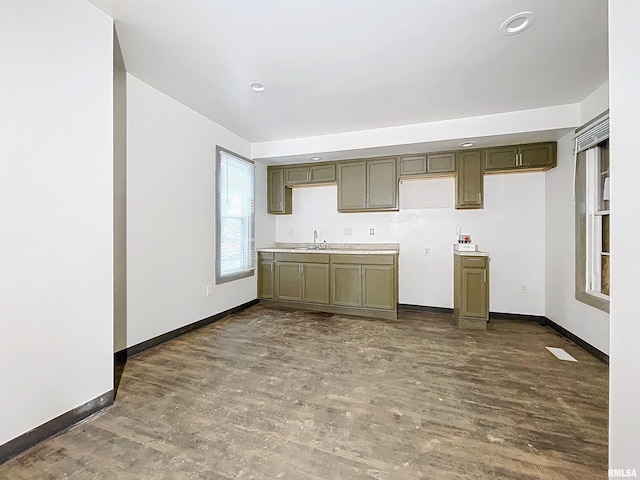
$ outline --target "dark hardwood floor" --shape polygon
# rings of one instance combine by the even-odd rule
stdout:
[[[533,322],[493,319],[487,332],[457,330],[450,315],[402,311],[396,321],[269,309],[259,305],[146,351],[128,361],[112,408],[0,466],[0,478],[13,479],[374,479],[580,479],[601,479],[607,477],[608,367],[550,329]],[[562,347],[577,359],[577,363],[559,361],[543,347]]]

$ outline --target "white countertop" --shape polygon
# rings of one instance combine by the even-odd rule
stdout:
[[[379,254],[392,255],[399,254],[399,244],[347,244],[327,243],[325,248],[314,248],[309,246],[309,244],[283,243],[277,243],[275,247],[263,248],[258,248],[257,252],[292,253],[316,253],[339,254],[372,255]],[[317,244],[324,246],[324,244]]]
[[[454,254],[456,255],[467,256],[489,256],[489,252],[477,251],[460,251],[454,250]]]

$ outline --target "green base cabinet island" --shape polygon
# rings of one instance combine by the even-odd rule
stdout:
[[[463,328],[486,329],[489,318],[489,256],[478,252],[454,252],[454,318],[458,327]]]
[[[381,254],[325,253],[259,252],[258,283],[259,298],[267,305],[291,307],[311,310],[390,319],[397,319],[398,279],[398,254]]]

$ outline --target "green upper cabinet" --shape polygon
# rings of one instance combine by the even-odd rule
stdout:
[[[292,195],[291,188],[285,185],[285,170],[281,167],[268,167],[267,174],[268,206],[268,213],[275,214],[292,214]]]
[[[456,209],[483,209],[483,204],[484,178],[483,171],[482,152],[478,150],[462,151],[457,153],[456,164],[457,164],[456,187]]]
[[[455,174],[455,152],[449,152],[447,153],[438,153],[400,157],[399,162],[399,176],[404,177],[426,175],[438,175]]]
[[[395,158],[364,160],[354,162],[338,163],[337,177],[338,181],[338,210],[342,212],[355,211],[371,211],[398,210],[398,182],[396,162]]]
[[[315,165],[309,165],[291,166],[285,168],[285,185],[297,185],[323,183],[332,183],[336,181],[336,168],[335,164],[319,164]]]
[[[456,169],[455,156],[455,152],[449,152],[447,153],[427,154],[427,174],[440,174],[455,173]]]
[[[507,172],[528,169],[545,170],[557,166],[557,144],[553,142],[526,144],[513,146],[497,147],[486,149],[484,153],[484,169],[486,173],[499,172]]]
[[[361,210],[366,210],[366,161],[357,161],[359,162],[342,163],[338,164],[337,169],[338,189],[337,187],[338,197],[338,211]]]
[[[399,176],[423,175],[427,173],[427,155],[414,155],[412,156],[407,156],[399,158]]]
[[[390,159],[367,161],[367,210],[398,210],[398,184],[396,164],[396,158]]]

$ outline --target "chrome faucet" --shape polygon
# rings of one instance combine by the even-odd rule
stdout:
[[[316,242],[318,238],[318,235],[317,230],[314,230],[314,236],[313,247],[316,248],[317,248],[317,246]]]

